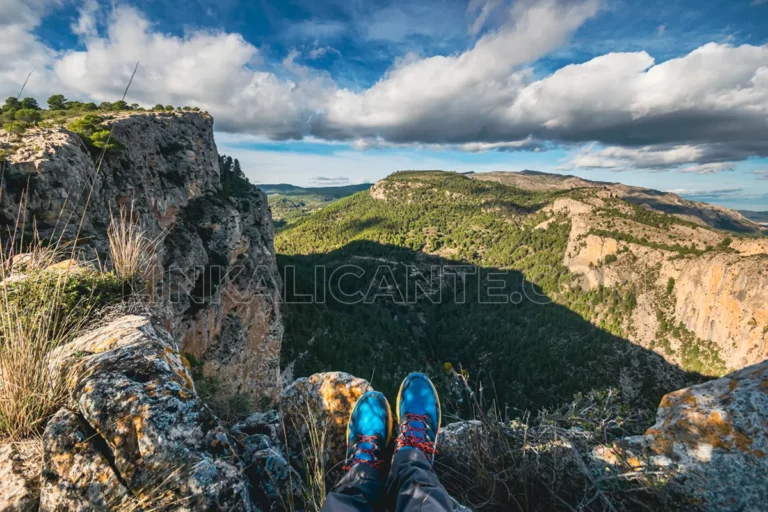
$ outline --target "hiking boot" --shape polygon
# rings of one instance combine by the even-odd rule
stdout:
[[[361,463],[378,469],[382,463],[382,452],[390,442],[392,438],[393,422],[390,406],[387,400],[382,393],[372,391],[366,393],[358,399],[350,416],[347,431],[347,446],[345,471],[349,471],[353,467]]]
[[[441,421],[441,409],[438,394],[433,384],[426,375],[419,373],[411,373],[404,380],[399,391],[396,410],[398,423],[400,427],[399,435],[396,439],[396,452],[408,449],[419,449],[432,464],[436,450],[436,441]]]

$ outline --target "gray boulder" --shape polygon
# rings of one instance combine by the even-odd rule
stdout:
[[[124,316],[95,331],[86,334],[59,349],[54,356],[51,366],[65,378],[74,412],[61,411],[46,429],[44,446],[46,463],[41,502],[52,510],[61,510],[59,503],[76,503],[75,496],[86,502],[95,500],[106,503],[120,501],[126,489],[135,496],[152,492],[158,494],[161,503],[173,503],[176,510],[219,510],[252,511],[243,467],[227,434],[213,414],[198,398],[190,374],[169,334],[146,318],[138,316]],[[82,479],[83,472],[92,475]]]
[[[768,360],[732,373],[722,378],[668,394],[662,400],[657,413],[657,423],[645,432],[645,442],[651,453],[651,462],[659,466],[672,468],[690,504],[703,510],[764,510],[768,499],[768,487],[766,483],[768,468],[768,363]]]

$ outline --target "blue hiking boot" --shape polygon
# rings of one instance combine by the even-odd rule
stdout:
[[[393,420],[389,403],[382,393],[372,391],[366,393],[359,398],[350,416],[347,431],[347,446],[345,471],[349,471],[353,467],[360,463],[376,468],[380,467],[382,463],[382,452],[389,444],[392,438]]]
[[[396,411],[400,432],[395,441],[397,451],[408,449],[420,449],[432,464],[436,450],[436,442],[441,420],[441,408],[437,391],[428,377],[420,373],[411,373],[403,381],[398,395]]]

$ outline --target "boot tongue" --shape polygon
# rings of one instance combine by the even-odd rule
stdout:
[[[354,458],[358,460],[366,460],[370,461],[374,460],[373,453],[377,450],[377,446],[373,443],[369,441],[361,441],[357,444],[354,455]]]
[[[429,428],[426,422],[422,419],[412,417],[408,416],[405,423],[408,428],[408,435],[418,440],[427,440],[426,432]]]

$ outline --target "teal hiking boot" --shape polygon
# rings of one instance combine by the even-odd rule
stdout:
[[[382,463],[382,453],[392,440],[393,420],[389,403],[382,393],[372,391],[366,393],[359,398],[354,407],[349,419],[347,431],[347,446],[345,471],[349,471],[353,467],[361,463],[378,469]]]
[[[420,373],[411,373],[403,381],[398,395],[396,410],[398,423],[400,427],[399,435],[396,439],[396,452],[407,449],[417,449],[423,452],[429,461],[433,462],[436,451],[436,442],[441,420],[441,408],[437,391],[428,377]]]

